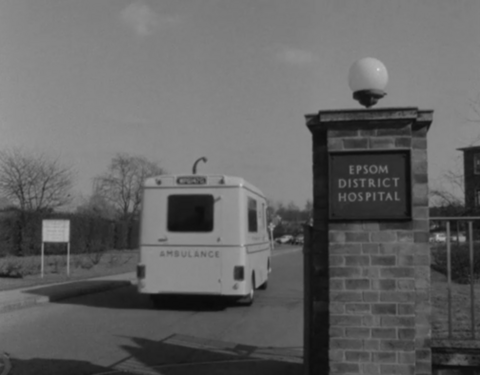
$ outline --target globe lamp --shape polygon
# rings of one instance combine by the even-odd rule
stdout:
[[[388,82],[388,74],[385,65],[380,61],[374,58],[368,57],[356,61],[350,68],[348,79],[350,88],[353,92],[353,98],[367,108],[368,108],[376,104],[379,100],[387,94],[384,90]]]

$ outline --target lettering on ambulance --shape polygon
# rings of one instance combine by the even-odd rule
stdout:
[[[218,250],[160,250],[160,257],[185,258],[220,258],[220,254]]]

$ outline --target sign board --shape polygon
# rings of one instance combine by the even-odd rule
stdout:
[[[42,242],[70,242],[70,220],[42,220]]]
[[[411,188],[410,165],[410,150],[393,150],[391,151],[367,151],[345,152],[332,152],[329,156],[329,215],[331,220],[374,220],[381,219],[404,220],[411,219]]]
[[[202,185],[207,183],[207,181],[206,177],[200,176],[183,176],[177,178],[177,184],[182,185]]]

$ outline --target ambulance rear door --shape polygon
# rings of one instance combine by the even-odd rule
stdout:
[[[142,246],[144,258],[141,262],[146,265],[146,283],[152,285],[158,285],[158,293],[196,293],[217,294],[221,293],[222,247],[222,197],[218,189],[182,187],[178,188],[167,188],[147,189],[144,195],[142,225]]]

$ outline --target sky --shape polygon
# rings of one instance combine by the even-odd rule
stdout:
[[[76,171],[75,194],[87,196],[92,192],[92,178],[105,172],[112,158],[119,152],[143,156],[157,163],[171,174],[191,173],[194,161],[203,156],[209,161],[199,164],[197,172],[241,176],[261,189],[271,201],[292,202],[302,209],[312,196],[312,140],[303,116],[323,110],[362,108],[352,97],[347,78],[350,66],[361,57],[373,57],[383,61],[388,71],[387,95],[376,107],[416,107],[434,110],[434,119],[428,135],[429,177],[431,187],[444,186],[444,173],[462,171],[461,153],[456,149],[480,142],[480,120],[472,104],[480,98],[480,0],[466,0],[202,0],[1,0],[0,5],[0,149],[19,148],[60,159]]]

